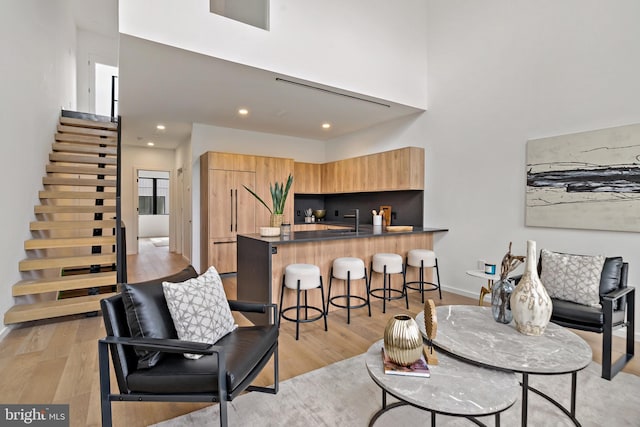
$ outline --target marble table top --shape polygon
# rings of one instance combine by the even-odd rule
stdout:
[[[500,278],[500,274],[488,274],[486,273],[482,270],[469,270],[465,273],[471,276],[488,280],[494,281],[498,281]]]
[[[434,343],[436,347],[471,363],[516,372],[534,374],[558,374],[574,372],[585,368],[592,361],[592,350],[584,340],[566,328],[550,323],[542,336],[528,336],[518,332],[513,322],[507,325],[494,321],[490,307],[452,305],[437,307],[437,333]],[[425,337],[424,313],[420,312],[416,318],[417,322]]]
[[[383,347],[383,339],[371,345],[366,355],[366,365],[371,377],[380,387],[398,398],[415,406],[439,413],[466,416],[477,416],[488,415],[500,412],[512,406],[520,392],[520,385],[515,375],[511,373],[478,367],[439,353],[439,365],[429,365],[431,373],[430,378],[390,375],[384,373],[381,351]]]

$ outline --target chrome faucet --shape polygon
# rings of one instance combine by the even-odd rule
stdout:
[[[355,231],[356,233],[359,232],[359,209],[353,209],[354,213],[352,214],[348,214],[344,215],[344,218],[354,218],[355,226]]]

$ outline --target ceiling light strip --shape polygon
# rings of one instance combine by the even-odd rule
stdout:
[[[366,102],[370,103],[389,108],[391,107],[390,105],[375,101],[355,96],[334,91],[314,86],[307,84],[276,77],[276,81],[278,81],[296,85],[311,89],[313,89],[333,94]]]

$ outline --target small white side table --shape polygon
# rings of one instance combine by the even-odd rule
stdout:
[[[487,280],[487,286],[483,286],[480,291],[479,304],[481,307],[483,304],[483,299],[486,294],[491,294],[494,281],[499,280],[501,275],[497,274],[488,274],[481,270],[469,270],[465,273],[471,276]]]

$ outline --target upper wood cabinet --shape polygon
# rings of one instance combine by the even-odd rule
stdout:
[[[401,190],[424,190],[424,149],[417,147],[408,147],[400,149],[321,164],[295,163],[296,174],[295,178],[297,183],[304,183],[301,187],[296,186],[296,193],[307,194],[329,194],[359,192],[394,191]],[[318,165],[320,169],[320,179],[318,179]],[[322,182],[318,189],[318,181]]]
[[[323,164],[314,163],[294,162],[294,172],[295,194],[318,194],[322,192],[322,174]]]

